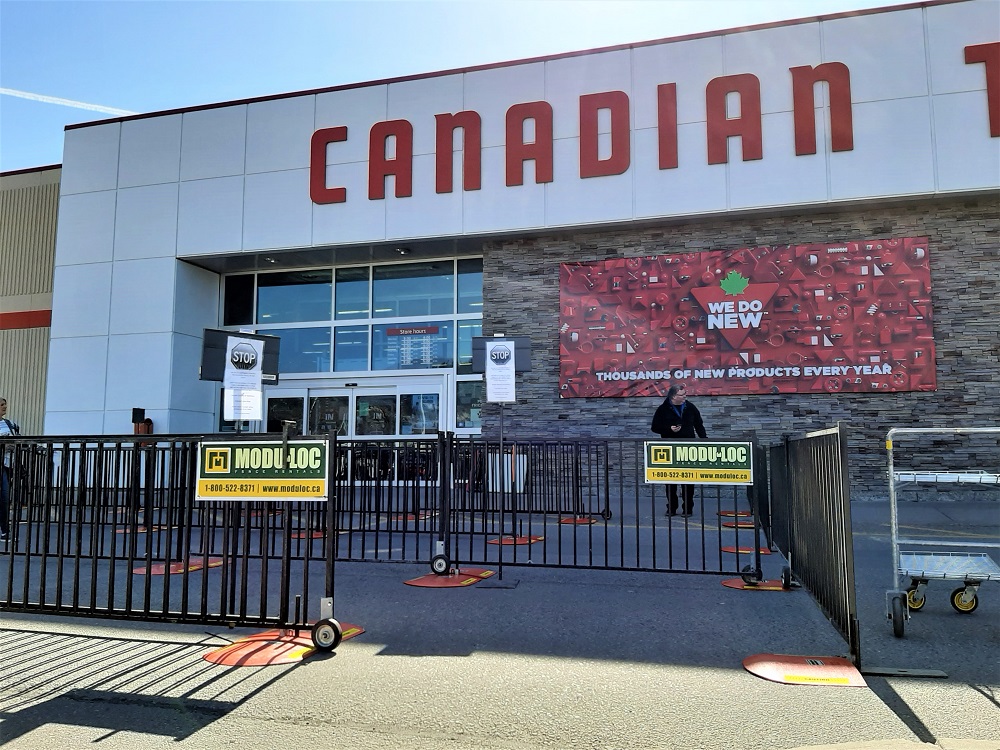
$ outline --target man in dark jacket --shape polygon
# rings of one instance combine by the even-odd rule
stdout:
[[[0,542],[7,541],[10,530],[10,494],[14,451],[12,446],[0,445]],[[0,438],[13,437],[20,435],[20,426],[6,418],[8,405],[6,398],[0,397]]]
[[[695,405],[687,401],[686,385],[678,384],[670,387],[666,398],[656,411],[652,421],[651,430],[665,440],[706,439],[707,435],[700,412]],[[681,487],[684,499],[683,515],[688,516],[693,512],[694,485],[684,483]],[[668,504],[667,515],[675,515],[678,511],[679,501],[676,484],[668,484]]]

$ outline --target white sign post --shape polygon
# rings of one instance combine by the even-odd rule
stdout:
[[[224,394],[224,419],[237,421],[262,419],[262,378],[263,344],[261,340],[229,336],[227,343],[226,365],[223,382]]]
[[[500,479],[499,487],[502,499],[506,497],[506,486],[505,457],[503,440],[504,404],[516,401],[515,373],[515,345],[513,340],[498,339],[486,343],[485,373],[487,402],[500,403],[499,455],[497,469],[497,474]],[[511,472],[514,467],[514,457],[512,453],[511,460]],[[501,528],[503,524],[503,502],[501,508]],[[514,488],[513,476],[511,476],[510,489]],[[514,534],[512,518],[512,535]]]

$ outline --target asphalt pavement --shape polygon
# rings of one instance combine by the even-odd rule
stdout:
[[[959,615],[948,603],[954,581],[931,581],[926,606],[908,621],[904,638],[895,638],[885,615],[886,591],[894,587],[886,502],[852,504],[862,670],[944,671],[948,677],[865,676],[866,687],[784,685],[757,677],[742,667],[744,658],[758,654],[847,656],[848,647],[807,591],[745,591],[724,587],[720,576],[505,567],[503,576],[462,588],[425,589],[402,583],[428,572],[425,566],[379,563],[337,565],[335,617],[366,630],[327,655],[313,654],[290,666],[223,667],[201,657],[251,630],[0,613],[0,740],[5,748],[157,748],[342,748],[354,750],[609,749],[832,748],[858,750],[940,747],[949,750],[1000,750],[1000,582],[983,582],[977,612]],[[900,504],[900,522],[906,534],[993,544],[1000,542],[1000,502]],[[775,554],[765,557],[765,577],[777,576],[784,561]]]

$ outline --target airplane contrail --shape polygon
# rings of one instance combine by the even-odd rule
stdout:
[[[0,95],[7,95],[37,101],[80,109],[88,110],[115,115],[128,115],[137,114],[136,112],[66,99],[38,94],[7,88],[0,88]]]

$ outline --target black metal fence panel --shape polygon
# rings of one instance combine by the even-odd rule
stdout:
[[[326,578],[326,561],[295,539],[292,520],[315,513],[315,503],[282,503],[206,502],[194,500],[197,437],[170,438],[145,436],[140,444],[134,437],[101,438],[17,439],[6,443],[11,455],[10,487],[11,523],[10,538],[0,550],[0,607],[5,609],[134,619],[224,623],[283,627],[308,621],[310,603],[315,613]]]
[[[784,444],[770,448],[771,486],[771,528],[773,541],[790,562],[794,574],[810,592],[831,621],[848,643],[853,662],[860,668],[861,658],[859,627],[855,595],[854,558],[851,519],[846,437],[843,425],[834,428],[808,434],[802,438],[786,440]]]
[[[442,434],[425,439],[330,441],[330,502],[196,501],[197,448],[202,439],[241,439],[233,436],[139,436],[12,439],[5,444],[13,451],[11,539],[0,551],[0,609],[111,617],[286,627],[303,625],[315,618],[319,598],[330,594],[333,561],[368,561],[427,564],[438,555],[457,565],[537,566],[736,575],[748,565],[759,564],[760,528],[733,522],[755,507],[766,509],[767,481],[753,488],[698,485],[693,515],[667,515],[667,486],[644,483],[643,440],[523,440],[500,442]],[[271,436],[246,435],[244,439],[275,439]]]
[[[739,513],[749,512],[748,494],[743,487],[698,486],[693,516],[666,516],[666,487],[643,482],[643,441],[571,440],[523,440],[504,442],[442,436],[438,441],[337,441],[340,507],[337,559],[395,562],[427,562],[441,550],[452,563],[471,565],[509,565],[734,574],[754,560],[746,550],[760,540],[754,530],[726,526]],[[721,551],[726,545],[737,548],[735,555]],[[765,481],[758,492],[766,496]]]

